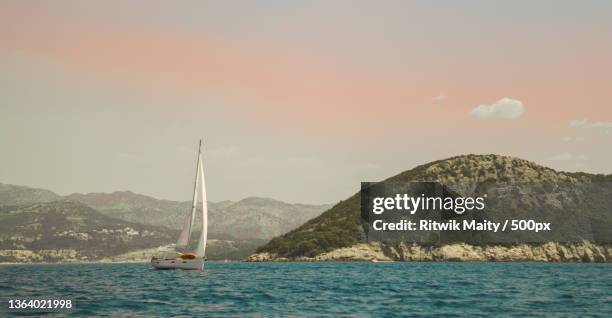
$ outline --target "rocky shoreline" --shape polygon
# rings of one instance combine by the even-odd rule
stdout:
[[[338,249],[312,257],[283,258],[266,252],[253,254],[247,258],[247,262],[268,262],[301,261],[307,262],[318,261],[370,261],[374,260],[383,261],[479,261],[502,262],[566,262],[607,263],[612,262],[612,244],[596,244],[586,241],[578,243],[563,243],[551,242],[535,244],[520,244],[508,246],[498,245],[477,246],[461,243],[438,246],[424,246],[416,244],[408,244],[402,243],[390,245],[376,242],[368,243],[362,243],[349,247]]]
[[[498,245],[477,246],[461,243],[436,246],[424,246],[416,244],[387,244],[376,242],[357,244],[353,246],[338,249],[312,257],[304,257],[286,258],[265,252],[251,255],[244,261],[249,262],[285,262],[290,261],[307,262],[330,261],[456,261],[511,262],[573,262],[596,263],[612,263],[612,244],[596,244],[585,241],[578,243],[560,243],[552,242],[536,244]],[[0,256],[11,256],[12,260],[0,262],[0,265],[29,264],[71,264],[136,263],[147,262],[150,256],[156,253],[167,252],[168,246],[156,248],[141,250],[96,260],[79,259],[74,257],[74,251],[68,250],[56,250],[52,253],[56,258],[41,258],[39,253],[20,250],[6,250],[0,251]]]

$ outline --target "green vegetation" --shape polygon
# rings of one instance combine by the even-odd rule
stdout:
[[[63,197],[47,190],[0,183],[0,262],[51,262],[96,260],[134,253],[142,257],[138,252],[160,247],[163,249],[174,242],[191,208],[191,203],[157,199],[128,191],[119,191],[108,193],[73,194]],[[291,204],[267,198],[250,197],[239,201],[208,202],[210,227],[207,254],[208,259],[242,259],[251,254],[270,238],[293,229],[328,209],[330,205]],[[193,233],[191,250],[195,249],[199,233]],[[199,216],[196,220],[196,229],[199,225]],[[152,250],[148,253],[160,252]]]
[[[363,240],[363,235],[359,221],[359,216],[360,198],[358,194],[347,200],[341,202],[320,216],[309,221],[297,229],[279,237],[273,239],[257,251],[273,251],[281,255],[285,255],[289,257],[306,256],[311,257],[330,250],[340,247],[350,246]]]
[[[508,181],[530,182],[547,181],[574,182],[589,182],[612,181],[612,176],[595,175],[584,173],[571,173],[559,172],[522,159],[505,156],[493,155],[474,155],[458,156],[421,165],[392,177],[387,181],[400,181],[481,182]],[[311,220],[291,232],[273,239],[265,245],[257,249],[257,252],[267,252],[278,256],[291,258],[303,256],[312,257],[339,248],[351,246],[366,239],[360,223],[360,195],[358,193],[339,203],[318,217]]]
[[[125,253],[131,250],[149,248],[167,244],[175,238],[178,232],[170,229],[128,222],[104,215],[83,204],[65,200],[16,207],[12,209],[5,209],[0,216],[0,250],[16,250],[45,251],[46,255],[39,261],[57,261],[66,258],[73,260],[90,260]],[[66,251],[75,251],[65,255]]]

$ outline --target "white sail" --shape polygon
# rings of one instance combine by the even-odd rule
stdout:
[[[198,184],[201,182],[200,186],[202,199],[201,220],[201,233],[195,253],[188,253],[180,252],[178,258],[169,258],[165,257],[161,258],[153,257],[151,260],[152,267],[156,269],[176,269],[203,270],[206,261],[205,256],[205,251],[207,242],[208,218],[207,200],[203,168],[202,143],[200,139],[196,168],[196,174],[192,204],[191,213],[187,218],[184,226],[179,236],[176,246],[183,248],[188,246],[192,230],[195,223],[195,216],[197,204]]]
[[[188,216],[184,225],[180,233],[179,237],[177,241],[176,246],[177,247],[183,248],[188,246],[190,236],[191,220],[191,216]]]
[[[198,159],[196,162],[196,176],[195,180],[193,184],[193,200],[191,200],[191,216],[188,221],[187,240],[187,245],[189,244],[189,240],[191,237],[191,232],[193,225],[195,222],[195,215],[196,207],[198,200],[198,181],[200,177],[202,166],[200,162],[202,154],[202,140],[200,140],[200,144],[198,147]],[[181,231],[181,236],[183,234]]]
[[[200,153],[198,161],[201,183],[202,204],[201,225],[201,233],[195,254],[199,257],[204,257],[207,241],[208,217],[207,200],[205,183],[201,153]]]

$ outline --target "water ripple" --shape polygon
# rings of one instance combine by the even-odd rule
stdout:
[[[133,317],[202,316],[339,316],[368,317],[372,316],[473,317],[553,316],[612,317],[612,264],[472,263],[394,263],[386,264],[364,263],[217,263],[211,262],[206,272],[148,270],[147,264],[37,265],[0,267],[0,297],[37,296],[67,297],[75,299],[76,309],[74,313],[81,316]]]

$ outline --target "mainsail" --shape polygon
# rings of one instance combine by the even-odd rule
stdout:
[[[202,160],[201,156],[200,154],[198,161],[200,175],[201,181],[202,209],[201,220],[202,220],[201,225],[201,233],[195,254],[199,257],[205,257],[205,252],[207,241],[208,216],[207,201],[206,191]]]
[[[195,216],[197,205],[197,192],[198,184],[200,184],[202,198],[201,219],[201,233],[195,254],[199,257],[204,257],[207,240],[207,234],[208,216],[206,190],[204,178],[201,147],[202,143],[200,139],[196,168],[196,176],[194,185],[194,189],[191,213],[188,217],[184,226],[179,236],[176,246],[183,248],[188,246],[189,241],[194,223],[195,223]]]

